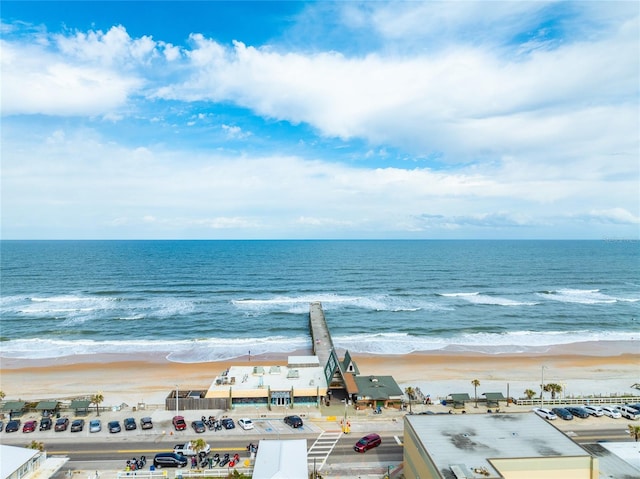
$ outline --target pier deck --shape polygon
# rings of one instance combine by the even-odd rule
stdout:
[[[334,346],[326,322],[322,306],[320,302],[314,302],[310,304],[310,327],[314,353],[318,358],[320,364],[324,366],[327,362],[330,354]]]

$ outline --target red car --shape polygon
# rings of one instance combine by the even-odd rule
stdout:
[[[34,432],[36,429],[37,425],[37,421],[33,420],[31,420],[24,423],[22,431],[23,433],[27,433]]]
[[[187,426],[183,416],[174,416],[172,421],[174,426],[177,432],[178,431],[185,430]]]
[[[354,451],[363,453],[372,448],[379,446],[381,443],[381,438],[378,434],[370,434],[361,438],[354,446]]]
[[[54,430],[57,432],[62,431],[66,431],[69,425],[69,419],[67,418],[58,418],[55,423]]]

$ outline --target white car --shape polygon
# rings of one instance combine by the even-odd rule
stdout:
[[[558,418],[556,414],[550,410],[545,408],[533,408],[533,411],[538,415],[548,420],[554,420]]]
[[[242,418],[238,420],[238,425],[245,430],[253,429],[254,425],[250,418]]]
[[[601,408],[604,416],[610,417],[616,419],[617,419],[621,418],[621,414],[619,410],[616,408],[612,406],[602,406]]]
[[[600,417],[604,415],[604,413],[601,407],[599,406],[588,405],[584,405],[583,407],[590,415]]]

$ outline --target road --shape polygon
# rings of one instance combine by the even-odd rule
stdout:
[[[156,434],[135,436],[125,435],[99,437],[95,435],[84,437],[75,436],[59,437],[54,433],[45,438],[32,437],[44,442],[49,455],[63,455],[71,458],[64,467],[64,472],[71,470],[122,470],[125,466],[126,460],[143,455],[147,457],[147,467],[154,455],[159,452],[171,451],[174,444],[187,441],[200,436],[191,434],[185,437],[167,437]],[[353,445],[362,435],[358,433],[341,436],[326,460],[326,465],[348,465],[353,468],[364,467],[367,463],[388,464],[399,464],[403,459],[402,434],[399,430],[381,432],[383,441],[381,446],[364,454],[353,452]],[[238,453],[243,459],[248,457],[246,446],[250,443],[258,443],[260,439],[270,438],[275,439],[305,439],[309,449],[322,431],[310,428],[303,431],[287,431],[286,429],[275,431],[270,435],[257,430],[253,435],[244,433],[207,435],[201,436],[210,443],[213,453]],[[626,424],[573,424],[563,423],[561,430],[579,444],[592,444],[602,441],[631,441]],[[27,437],[31,439],[31,435],[27,436],[17,432],[15,436],[3,434],[3,444],[24,445]]]
[[[67,442],[58,441],[47,443],[47,451],[49,455],[67,455],[70,459],[69,468],[78,469],[70,466],[77,462],[99,463],[116,461],[116,467],[124,467],[126,460],[144,455],[149,459],[159,452],[172,452],[171,444],[165,443],[158,445],[148,441],[129,441],[125,443],[103,442]],[[352,446],[359,437],[349,436],[342,436],[331,453],[330,457],[327,462],[356,463],[373,460],[381,462],[398,462],[402,460],[402,446],[395,435],[382,435],[383,441],[382,445],[364,454],[355,453]],[[254,438],[248,441],[244,439],[225,439],[223,448],[219,441],[210,442],[212,453],[230,453],[230,455],[237,453],[244,457],[248,456],[246,448],[249,442],[258,443],[259,438]],[[315,442],[315,438],[307,438],[308,448]]]

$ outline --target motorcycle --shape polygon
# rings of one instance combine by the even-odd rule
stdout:
[[[219,466],[220,467],[224,467],[231,461],[229,453],[225,453],[223,459],[220,461]]]
[[[218,453],[215,453],[212,459],[212,464],[211,462],[212,467],[216,467],[219,463],[220,461],[220,457]]]
[[[203,451],[202,450],[199,454],[200,462],[200,466],[201,468],[205,468],[208,465],[209,461],[208,454]]]
[[[146,458],[145,456],[141,456],[139,460],[134,457],[130,460],[126,460],[126,464],[129,470],[134,471],[135,471],[143,469],[146,463]]]

